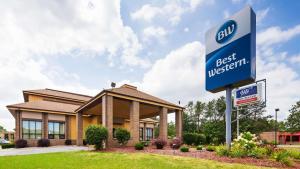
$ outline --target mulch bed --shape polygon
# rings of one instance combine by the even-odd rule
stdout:
[[[134,147],[133,147],[111,148],[104,151],[113,152],[134,153],[139,152],[156,154],[167,155],[190,157],[196,158],[213,160],[221,162],[232,163],[237,163],[251,165],[267,167],[284,168],[296,168],[300,169],[300,163],[298,162],[294,162],[292,167],[288,167],[276,161],[268,159],[258,159],[249,157],[243,158],[239,158],[221,157],[219,156],[214,152],[205,151],[205,150],[198,151],[194,149],[190,149],[190,152],[180,152],[180,150],[174,150],[169,147],[165,147],[163,150],[159,150],[152,146],[148,147],[145,147],[144,150],[135,150]]]

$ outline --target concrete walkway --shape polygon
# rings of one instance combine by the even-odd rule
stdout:
[[[62,152],[79,151],[85,150],[83,151],[91,150],[91,148],[83,146],[52,146],[50,147],[30,147],[17,149],[15,148],[5,149],[1,149],[0,152],[0,156],[7,156],[20,155],[37,154],[47,153]]]

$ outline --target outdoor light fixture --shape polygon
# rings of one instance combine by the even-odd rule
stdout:
[[[116,83],[115,82],[111,82],[111,87],[114,88],[116,87]]]

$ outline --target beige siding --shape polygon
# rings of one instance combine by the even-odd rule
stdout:
[[[33,119],[42,119],[42,113],[38,112],[22,112],[22,118]]]
[[[51,120],[56,121],[65,121],[65,115],[53,114],[48,114],[48,120],[51,121]]]

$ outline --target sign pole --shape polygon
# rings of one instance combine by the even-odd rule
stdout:
[[[226,90],[226,117],[225,115],[226,123],[226,146],[228,150],[230,150],[231,142],[231,135],[232,137],[231,130],[231,120],[232,104],[232,89],[231,87],[227,87]]]
[[[237,138],[239,135],[239,107],[237,107]]]

